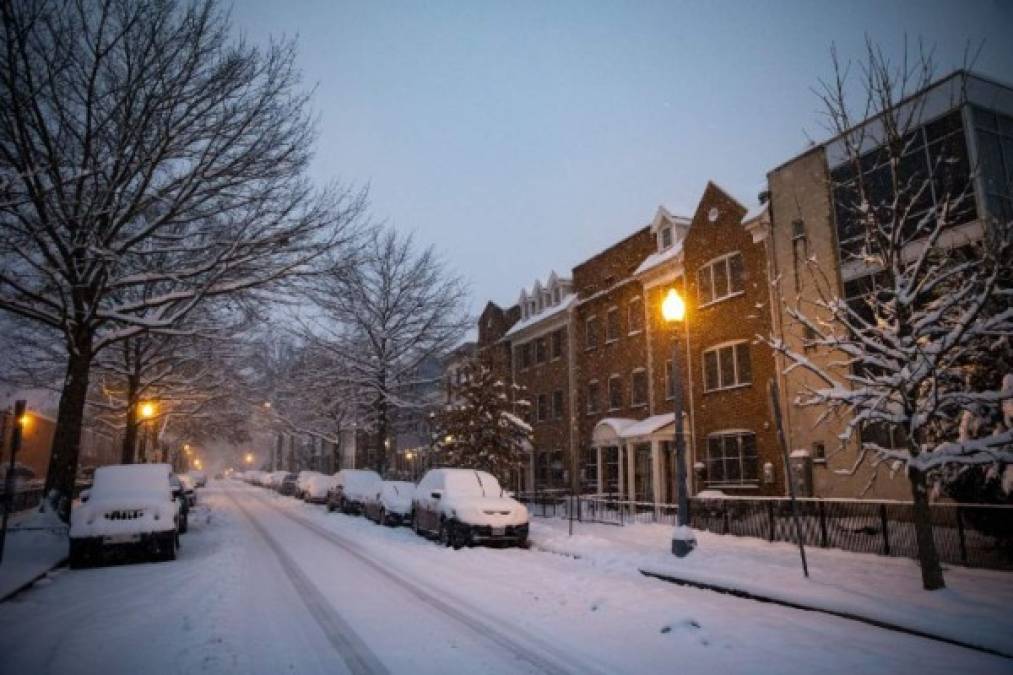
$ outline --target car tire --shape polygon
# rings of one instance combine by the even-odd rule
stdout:
[[[444,518],[440,524],[438,538],[440,544],[447,547],[451,547],[451,525]]]
[[[164,553],[163,559],[166,561],[174,561],[177,557],[177,534],[173,532],[173,535],[167,538],[167,549]]]
[[[389,521],[385,509],[381,507],[378,513],[378,518],[377,523],[383,526],[389,526]]]
[[[184,514],[180,521],[178,532],[181,534],[188,532],[188,515]]]
[[[413,509],[411,517],[411,527],[414,533],[419,536],[423,536],[423,533],[419,523],[417,511]]]
[[[455,550],[459,550],[470,542],[470,533],[463,524],[457,524],[452,521],[451,524],[450,535],[451,545]]]
[[[86,566],[86,552],[84,547],[79,541],[71,539],[70,541],[68,557],[68,566],[72,569],[80,569]]]

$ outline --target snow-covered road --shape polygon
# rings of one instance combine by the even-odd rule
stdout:
[[[1011,672],[1011,661],[815,613],[798,611],[670,585],[632,573],[600,569],[582,560],[536,551],[477,549],[452,551],[416,537],[406,529],[385,528],[237,483],[221,483],[200,492],[206,508],[184,537],[180,558],[174,563],[122,565],[61,573],[0,607],[0,672],[5,673],[341,673],[509,673],[882,672]]]

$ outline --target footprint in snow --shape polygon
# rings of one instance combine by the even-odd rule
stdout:
[[[677,624],[687,629],[696,630],[701,629],[701,625],[694,619],[690,618],[681,621]],[[660,629],[660,634],[669,634],[673,629],[673,625],[669,624],[664,626]],[[707,645],[708,644],[706,640],[702,638],[701,643]]]

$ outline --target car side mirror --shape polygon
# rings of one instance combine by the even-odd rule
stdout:
[[[434,499],[441,499],[442,495],[442,491],[437,490],[431,492],[431,497]]]
[[[85,489],[81,491],[79,495],[82,502],[82,503],[87,502],[90,496],[90,491],[89,489]]]

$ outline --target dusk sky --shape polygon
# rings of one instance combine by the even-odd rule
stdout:
[[[567,276],[572,266],[649,222],[659,204],[689,216],[707,181],[713,179],[750,206],[763,187],[766,171],[805,148],[807,138],[824,139],[814,85],[831,74],[829,47],[834,42],[843,58],[861,58],[865,33],[891,54],[900,54],[904,34],[934,46],[940,75],[962,65],[967,43],[985,43],[974,69],[1008,83],[1013,79],[1013,2],[655,2],[362,2],[238,0],[233,9],[236,26],[254,41],[297,35],[305,81],[317,88],[314,102],[320,133],[314,176],[371,186],[372,215],[437,246],[451,267],[469,281],[475,312],[489,299],[505,305],[515,301],[520,289],[554,270]]]

